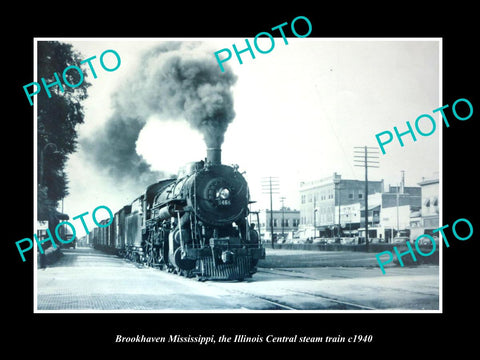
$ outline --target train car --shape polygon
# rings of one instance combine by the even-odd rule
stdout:
[[[106,250],[105,241],[105,229],[104,227],[100,227],[98,228],[97,243],[97,248],[100,250]],[[99,223],[102,224],[102,222]]]
[[[112,218],[114,219],[109,219],[110,224],[108,226],[108,247],[112,253],[116,253],[115,242],[116,235],[115,222],[115,217]]]
[[[115,249],[117,254],[121,256],[125,256],[126,252],[125,232],[126,230],[125,221],[125,217],[130,214],[131,210],[131,205],[125,206],[116,213],[115,212],[113,225],[114,229],[114,243],[113,245]]]
[[[94,231],[94,242],[96,249],[99,245],[100,239],[100,228],[95,228]]]
[[[101,245],[100,243],[101,241],[100,237],[101,233],[101,228],[97,227],[93,229],[93,247],[96,249],[100,249]]]
[[[109,225],[112,225],[110,219],[105,219],[101,221],[100,222],[100,242],[101,248],[102,250],[107,252],[112,253],[114,252],[114,248],[112,245],[112,240],[114,227]]]
[[[89,246],[94,247],[94,229],[92,229],[87,236],[88,238],[87,242]]]
[[[144,262],[144,257],[142,235],[142,227],[144,220],[144,195],[142,195],[134,200],[131,205],[130,213],[125,216],[125,241],[126,257],[131,260],[138,262]]]

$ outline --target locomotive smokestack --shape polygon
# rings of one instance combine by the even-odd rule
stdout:
[[[221,163],[221,148],[217,147],[218,148],[207,148],[207,162],[209,162],[213,165],[220,165]]]

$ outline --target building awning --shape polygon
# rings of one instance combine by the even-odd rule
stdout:
[[[410,218],[414,218],[421,217],[421,211],[414,211],[410,212]]]
[[[381,209],[381,205],[377,205],[372,207],[369,206],[369,210],[367,211],[379,211]],[[359,210],[363,211],[365,210],[365,206],[364,206]]]

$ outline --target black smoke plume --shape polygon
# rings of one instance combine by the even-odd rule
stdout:
[[[119,88],[113,96],[114,112],[101,129],[87,139],[83,140],[81,144],[90,157],[100,168],[108,171],[110,176],[120,179],[127,177],[144,182],[155,181],[164,174],[152,170],[150,166],[136,151],[136,144],[139,134],[150,116],[166,120],[185,120],[202,135],[208,147],[220,147],[224,140],[224,135],[230,122],[234,119],[233,100],[231,88],[236,81],[236,77],[229,68],[221,72],[211,49],[206,49],[205,44],[194,42],[166,42],[144,53],[137,68]],[[178,136],[179,146],[189,147],[182,142],[181,134],[164,134],[158,134],[158,145],[160,150],[162,137],[169,136]],[[159,151],[159,156],[174,156],[174,153],[169,154]]]

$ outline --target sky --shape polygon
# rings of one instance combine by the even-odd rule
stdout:
[[[248,52],[242,54],[243,65],[233,56],[227,63],[238,78],[232,88],[235,117],[228,127],[222,147],[222,163],[238,164],[248,181],[254,210],[269,208],[268,195],[262,193],[261,181],[269,176],[278,177],[281,193],[274,198],[274,208],[280,208],[280,196],[285,197],[285,206],[299,209],[299,183],[330,176],[335,172],[347,179],[364,179],[364,169],[353,165],[354,146],[377,146],[375,134],[398,127],[401,132],[407,130],[406,121],[414,125],[416,117],[429,113],[437,122],[437,131],[428,137],[417,136],[416,143],[408,136],[404,136],[405,147],[401,147],[396,140],[386,146],[386,155],[380,155],[380,168],[369,170],[369,180],[384,179],[386,187],[398,184],[403,169],[407,186],[417,186],[422,177],[431,177],[440,171],[442,121],[431,111],[441,106],[441,44],[439,39],[348,39],[288,38],[288,46],[279,38],[275,38],[275,47],[267,55],[256,52],[253,60]],[[96,80],[87,74],[89,98],[84,102],[85,123],[77,127],[80,141],[95,138],[113,112],[112,95],[134,90],[131,80],[140,75],[146,65],[140,60],[142,53],[170,39],[60,39],[73,45],[85,59],[94,55],[98,58],[106,49],[113,49],[121,56],[121,66],[113,72],[98,70]],[[102,205],[108,206],[115,212],[141,194],[140,188],[135,186],[135,179],[114,178],[95,166],[85,147],[79,147],[79,151],[71,155],[67,167],[70,195],[64,199],[64,211],[73,217]],[[204,159],[206,152],[203,137],[179,117],[170,119],[162,115],[150,114],[138,136],[135,149],[154,170],[174,173],[185,163]],[[202,39],[203,46],[215,61],[213,52],[236,44],[239,49],[244,48],[245,38]],[[133,103],[127,109],[133,113],[141,108],[141,104]],[[261,48],[268,48],[268,44],[259,43]]]

